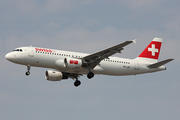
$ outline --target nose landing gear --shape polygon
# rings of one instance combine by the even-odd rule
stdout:
[[[30,70],[31,66],[29,65],[27,65],[27,70],[29,70],[25,73],[27,77],[29,74],[30,76]]]

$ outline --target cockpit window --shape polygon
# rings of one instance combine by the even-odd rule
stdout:
[[[14,50],[12,51],[18,51],[22,52],[22,49],[16,49]]]

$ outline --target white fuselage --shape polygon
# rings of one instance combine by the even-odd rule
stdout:
[[[49,68],[58,70],[62,72],[74,73],[79,74],[88,74],[89,70],[85,67],[75,68],[71,68],[61,67],[56,64],[57,59],[58,60],[62,60],[65,58],[76,58],[80,59],[88,55],[89,54],[82,53],[65,51],[59,50],[49,49],[34,47],[22,47],[18,48],[14,51],[7,54],[6,57],[9,61],[19,64],[32,66],[39,67]],[[115,57],[109,57],[109,59],[105,59],[100,62],[92,71],[95,75],[96,74],[113,75],[116,76],[129,75],[133,75],[147,73],[165,70],[165,69],[164,65],[158,68],[150,69],[146,66],[152,63],[141,61],[134,59],[127,59]]]

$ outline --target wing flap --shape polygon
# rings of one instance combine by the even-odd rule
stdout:
[[[90,54],[90,55],[84,57],[83,59],[84,63],[88,64],[86,66],[90,67],[92,69],[97,65],[101,62],[100,61],[106,58],[108,59],[108,57],[116,53],[122,53],[120,52],[124,49],[122,48],[132,43],[136,43],[136,40],[131,40],[133,41],[126,41],[122,43],[109,48],[95,53],[94,54]]]

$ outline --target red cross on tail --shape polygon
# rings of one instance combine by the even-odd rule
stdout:
[[[154,38],[151,42],[144,50],[138,57],[137,59],[141,59],[149,61],[154,63],[157,62],[157,61],[159,57],[161,46],[162,42],[162,38]]]

